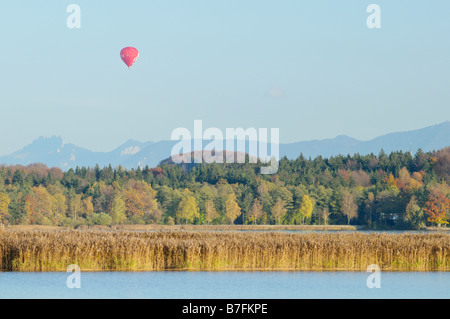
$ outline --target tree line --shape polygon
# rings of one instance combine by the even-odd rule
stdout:
[[[261,163],[201,164],[186,166],[163,162],[155,168],[124,169],[120,167],[78,167],[64,172],[57,168],[49,168],[43,164],[0,166],[0,223],[5,224],[33,224],[75,227],[82,225],[145,224],[351,224],[363,225],[371,229],[417,229],[427,226],[447,226],[450,215],[450,146],[439,151],[427,152],[418,151],[415,155],[402,151],[386,154],[383,150],[378,154],[307,158],[301,155],[295,159],[280,158],[278,173],[264,176],[259,173]]]

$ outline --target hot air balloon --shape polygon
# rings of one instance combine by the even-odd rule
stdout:
[[[124,47],[120,52],[121,59],[123,60],[123,61],[128,67],[129,68],[133,65],[139,56],[139,52],[136,48],[132,47]]]

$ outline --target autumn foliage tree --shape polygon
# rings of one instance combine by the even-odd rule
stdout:
[[[124,201],[120,195],[121,194],[117,194],[114,198],[112,203],[111,212],[112,222],[115,224],[122,224],[126,219],[127,218],[126,213],[126,206]]]
[[[191,195],[188,191],[184,198],[181,201],[178,206],[176,214],[177,219],[179,224],[183,223],[187,224],[187,222],[192,223],[194,219],[199,217],[199,210],[195,197]]]
[[[216,209],[214,204],[211,200],[207,200],[205,203],[205,219],[209,225],[213,220],[214,220],[218,218],[219,216],[219,214]]]
[[[54,223],[53,220],[54,214],[53,216],[54,204],[55,204],[53,196],[49,194],[46,188],[42,186],[33,187],[31,191],[26,198],[26,209],[30,223],[31,224],[38,224],[43,225],[48,224],[52,225]]]
[[[436,153],[436,162],[434,166],[434,169],[438,175],[442,176],[443,180],[450,184],[450,147],[446,147]]]
[[[276,224],[280,224],[282,219],[286,214],[287,213],[287,209],[285,207],[285,202],[280,198],[279,197],[273,206],[271,212]]]
[[[8,194],[4,193],[0,193],[0,223],[2,224],[6,222],[9,216],[9,211],[8,209],[10,201]]]
[[[150,221],[154,223],[159,222],[162,214],[157,204],[156,193],[151,186],[144,182],[140,181],[129,181],[123,191],[127,217],[133,220],[137,223],[145,223]]]
[[[343,214],[347,217],[347,223],[350,224],[350,220],[357,217],[358,210],[358,206],[356,205],[354,196],[349,192],[345,190],[342,193],[341,206],[341,210]]]
[[[427,220],[431,223],[439,226],[443,225],[448,224],[450,205],[450,200],[442,190],[437,187],[433,187],[430,191],[428,199],[425,203],[424,211],[428,216]]]
[[[301,207],[300,205],[299,211],[299,215],[303,224],[304,224],[307,219],[311,218],[314,206],[314,205],[311,199],[308,195],[304,195],[302,198]]]
[[[253,203],[250,210],[249,215],[249,221],[253,222],[253,224],[257,224],[257,221],[262,217],[263,213],[262,205],[261,205],[259,200],[256,198]]]
[[[237,201],[236,196],[234,193],[228,194],[228,198],[226,202],[226,216],[231,225],[232,224],[233,224],[236,219],[241,215],[241,209],[236,201]]]

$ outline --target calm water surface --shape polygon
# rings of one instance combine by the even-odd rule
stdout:
[[[363,272],[185,272],[180,271],[166,272],[80,272],[81,288],[67,288],[66,281],[70,274],[62,272],[0,272],[0,298],[126,298],[191,299],[204,298],[213,299],[220,298],[233,299],[285,298],[289,299],[320,298],[450,298],[450,272],[381,272],[381,288],[368,288],[366,283],[369,273]]]

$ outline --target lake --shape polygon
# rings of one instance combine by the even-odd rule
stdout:
[[[0,298],[17,298],[21,299],[44,298],[87,298],[156,299],[219,299],[258,299],[349,298],[447,298],[450,294],[450,272],[381,272],[381,288],[368,288],[366,283],[369,273],[363,272],[268,272],[241,271],[231,272],[206,272],[163,271],[159,272],[80,272],[80,288],[68,288],[66,283],[69,273],[61,272],[0,272]]]

